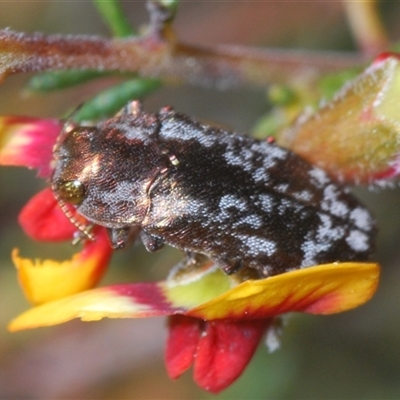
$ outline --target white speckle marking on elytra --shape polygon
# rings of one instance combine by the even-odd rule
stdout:
[[[353,223],[359,228],[363,230],[368,231],[372,228],[373,224],[372,218],[371,217],[369,213],[364,209],[360,207],[357,207],[350,212],[350,218]]]
[[[267,256],[271,256],[277,251],[277,246],[275,242],[262,237],[245,235],[237,235],[237,236],[247,248],[248,253],[254,255],[263,254],[267,254]]]
[[[254,158],[254,153],[249,149],[245,149],[247,148],[242,147],[240,151],[240,155],[242,158],[242,159],[246,161],[251,160]]]
[[[178,124],[174,118],[169,118],[171,119],[164,120],[159,134],[161,136],[168,139],[170,138],[174,139],[178,138],[183,141],[196,140],[200,144],[205,147],[210,147],[214,146],[217,141],[221,139],[217,135],[207,134],[206,133],[209,127],[201,125],[196,127],[195,129],[187,129],[187,125]]]
[[[224,154],[224,157],[226,161],[229,165],[234,165],[234,166],[238,165],[241,166],[243,165],[245,161],[242,159],[241,155],[231,150],[226,150]]]
[[[357,230],[352,230],[346,239],[346,241],[351,248],[355,251],[367,251],[369,247],[368,238],[368,237],[364,232]]]
[[[274,167],[279,160],[284,160],[288,155],[287,151],[281,148],[275,146],[271,146],[265,142],[256,142],[251,145],[251,151],[262,156],[262,160],[264,168],[268,170],[269,169]]]
[[[329,244],[340,239],[344,236],[345,232],[344,228],[341,226],[333,227],[332,222],[332,218],[328,215],[320,213],[319,217],[321,221],[321,225],[318,226],[317,235],[317,240],[321,242],[326,242]]]
[[[326,185],[329,181],[328,175],[321,169],[317,167],[315,167],[308,171],[309,176],[312,178],[312,183],[316,185],[319,189]]]
[[[273,146],[273,147],[264,142],[253,142],[249,149],[243,146],[239,148],[226,141],[227,145],[224,155],[225,160],[229,165],[240,166],[244,171],[252,173],[253,178],[256,182],[265,181],[268,176],[267,171],[275,166],[278,161],[286,158],[288,154],[286,150]],[[260,161],[262,164],[263,168],[260,168]]]
[[[274,189],[278,192],[282,193],[286,193],[288,189],[289,185],[286,183],[282,183],[284,184],[279,184],[274,186]]]
[[[284,149],[277,146],[272,146],[269,144],[265,142],[254,142],[251,146],[251,150],[257,152],[274,159],[281,160],[285,159],[288,155],[288,151]]]
[[[345,234],[345,230],[342,226],[333,227],[332,218],[328,215],[321,213],[318,214],[321,222],[315,235],[311,232],[307,234],[305,240],[302,244],[301,249],[304,255],[301,265],[301,267],[314,265],[317,263],[316,256],[322,252],[327,251],[331,247],[332,243],[343,238]]]
[[[281,198],[278,205],[277,210],[278,214],[282,216],[283,216],[289,211],[299,211],[303,206],[300,204],[294,203],[288,199],[285,198]]]
[[[312,240],[306,240],[302,243],[301,247],[301,251],[302,249],[304,255],[300,267],[311,266],[316,264],[315,256],[318,254],[319,250],[314,240],[310,239]]]
[[[305,189],[299,192],[293,193],[293,197],[296,199],[307,203],[311,201],[313,197],[313,195],[310,191]]]
[[[244,212],[248,211],[248,204],[245,199],[232,194],[228,194],[221,197],[219,201],[218,208],[218,212],[214,213],[213,218],[214,222],[222,224],[227,223],[232,219],[232,213],[237,211]]]
[[[265,168],[257,168],[256,170],[252,172],[252,177],[255,182],[261,182],[268,183],[269,178],[269,174],[267,173]]]
[[[340,201],[335,201],[331,206],[330,210],[331,214],[340,217],[345,218],[347,215],[349,211],[349,209],[347,205],[344,202]]]
[[[252,228],[254,229],[258,229],[262,227],[263,226],[263,222],[262,218],[259,215],[253,214],[246,216],[242,218],[236,223],[232,227],[236,228],[242,225],[248,225]]]
[[[329,212],[329,213],[338,217],[344,218],[348,215],[349,210],[348,206],[343,202],[338,199],[340,193],[335,185],[331,184],[324,189],[323,197],[323,201],[321,203],[321,208],[325,211]]]
[[[208,211],[204,202],[198,200],[192,199],[189,200],[188,203],[186,210],[186,214],[188,214],[192,216],[201,216],[205,214],[206,216],[208,213]]]
[[[244,199],[234,195],[230,194],[229,195],[225,195],[221,197],[219,203],[219,207],[221,210],[225,210],[230,208],[234,208],[240,211],[245,211],[248,209],[248,205],[246,201]]]
[[[226,149],[224,153],[224,157],[227,163],[227,164],[235,166],[240,166],[244,171],[252,173],[254,169],[254,164],[256,157],[257,159],[257,155],[249,149],[245,148],[237,148],[231,145],[231,143],[227,143]]]
[[[316,257],[318,254],[329,249],[331,243],[327,242],[321,242],[323,243],[316,242],[315,238],[311,237],[303,242],[301,248],[303,252],[304,256],[302,261],[300,267],[312,266],[317,264]]]
[[[267,194],[263,194],[258,197],[261,203],[261,207],[264,212],[268,213],[272,213],[274,210],[274,196]]]
[[[333,202],[337,201],[337,199],[339,195],[338,189],[335,185],[331,184],[330,184],[324,188],[323,195],[323,200]]]
[[[268,155],[263,158],[263,165],[266,170],[267,168],[267,170],[272,168],[275,167],[276,163],[277,163],[277,159]]]

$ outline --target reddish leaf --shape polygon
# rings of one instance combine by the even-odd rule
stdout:
[[[337,180],[350,184],[384,184],[400,174],[399,140],[400,136],[400,112],[399,104],[400,60],[397,54],[384,54],[354,80],[350,81],[337,93],[333,99],[324,105],[312,115],[305,115],[297,120],[295,124],[284,131],[278,140],[280,144],[289,148],[306,159],[311,163],[317,165],[326,171]]]

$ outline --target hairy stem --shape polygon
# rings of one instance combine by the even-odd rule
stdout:
[[[135,72],[144,77],[156,77],[181,83],[188,83],[226,88],[243,85],[264,86],[272,82],[287,83],[297,79],[312,80],[321,74],[359,65],[365,60],[360,56],[352,54],[316,53],[299,51],[265,50],[226,46],[198,47],[177,43],[158,34],[151,34],[144,37],[108,40],[99,37],[54,35],[48,36],[38,33],[30,35],[6,30],[0,30],[0,80],[10,74],[24,72],[38,72],[52,70],[63,70],[74,69],[122,72]]]

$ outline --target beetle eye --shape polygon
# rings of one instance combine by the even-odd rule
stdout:
[[[80,181],[76,180],[69,180],[67,181],[61,181],[56,184],[56,190],[61,199],[68,203],[76,205],[80,204],[85,198],[86,191],[84,185]]]

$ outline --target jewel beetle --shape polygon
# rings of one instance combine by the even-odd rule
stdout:
[[[140,102],[134,101],[116,116],[90,127],[77,126],[64,132],[54,150],[54,172],[52,178],[52,189],[61,205],[72,204],[81,215],[94,224],[107,227],[113,248],[125,247],[132,229],[140,228],[141,238],[147,250],[156,251],[166,243],[188,253],[203,254],[215,261],[226,274],[233,274],[245,267],[254,270],[260,278],[318,264],[339,261],[363,261],[369,258],[373,250],[376,232],[374,220],[367,209],[344,187],[334,182],[325,171],[307,162],[294,153],[273,143],[205,125],[166,106],[157,113],[143,112]]]

